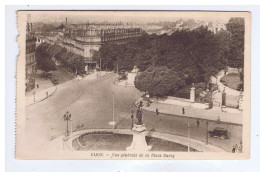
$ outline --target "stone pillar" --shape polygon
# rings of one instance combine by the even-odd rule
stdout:
[[[239,110],[243,111],[243,93],[242,91],[239,97]]]
[[[193,103],[195,102],[195,88],[193,85],[190,91],[190,102]]]
[[[150,151],[152,147],[151,145],[148,146],[146,141],[145,138],[145,134],[146,136],[145,131],[146,129],[144,124],[139,124],[141,125],[135,124],[134,125],[134,126],[132,130],[133,130],[133,138],[132,142],[130,146],[125,149],[128,151]]]
[[[223,103],[220,105],[225,106],[226,106],[226,97],[225,86],[222,92],[222,99],[221,103]]]

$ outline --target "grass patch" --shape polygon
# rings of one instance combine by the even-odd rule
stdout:
[[[239,74],[235,73],[232,73],[228,74],[224,76],[220,79],[220,82],[224,85],[232,89],[240,91],[239,90],[239,85],[243,82],[240,79]]]

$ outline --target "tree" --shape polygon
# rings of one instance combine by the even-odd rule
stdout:
[[[49,55],[45,52],[38,48],[36,51],[37,67],[37,68],[42,70],[46,73],[50,71],[58,70],[56,68],[56,66],[55,64]]]
[[[227,24],[226,25],[227,29],[231,34],[231,39],[229,55],[228,61],[228,65],[232,67],[238,68],[242,68],[244,65],[244,41],[245,27],[244,18],[231,18]]]
[[[185,85],[185,81],[184,77],[179,74],[172,69],[170,69],[164,66],[160,67],[152,68],[150,68],[138,75],[135,79],[135,87],[141,91],[147,92],[151,95],[160,96],[165,96],[169,94],[169,92],[174,92],[181,88],[181,87]]]

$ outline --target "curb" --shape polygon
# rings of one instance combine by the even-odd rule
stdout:
[[[57,88],[57,86],[55,86],[55,90],[50,94],[49,94],[47,98],[45,95],[45,97],[37,101],[30,104],[26,105],[27,106],[25,107],[30,106],[37,103],[42,101],[46,99],[51,96],[52,96],[53,93],[56,92]]]

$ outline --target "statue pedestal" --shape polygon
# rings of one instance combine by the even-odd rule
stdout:
[[[130,146],[125,149],[128,151],[150,151],[152,147],[153,146],[148,146],[145,139],[145,132],[144,132],[146,129],[144,124],[139,125],[135,124],[134,125],[134,126],[132,130],[133,132],[133,140]]]

